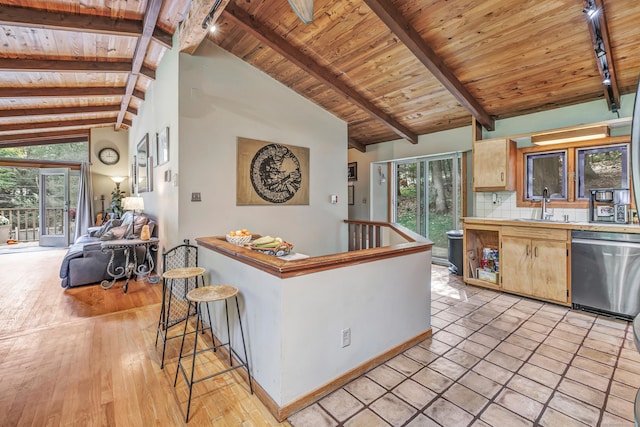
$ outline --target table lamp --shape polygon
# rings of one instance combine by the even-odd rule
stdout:
[[[130,196],[132,197],[127,197],[123,199],[123,208],[125,211],[130,210],[133,212],[133,218],[132,223],[131,230],[128,234],[127,239],[132,239],[135,237],[133,233],[134,233],[135,223],[135,210],[144,210],[144,200],[142,197],[138,197]]]

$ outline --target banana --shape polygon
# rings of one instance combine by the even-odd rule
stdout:
[[[279,242],[276,240],[272,241],[274,242],[260,244],[256,244],[254,243],[255,246],[259,248],[275,248],[279,246],[280,246],[281,242]]]
[[[264,236],[254,240],[253,243],[256,246],[260,246],[264,244],[269,244],[274,242],[275,240],[276,239],[270,236]]]

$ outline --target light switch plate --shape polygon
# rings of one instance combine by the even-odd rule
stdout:
[[[194,202],[200,202],[201,200],[201,193],[199,192],[192,192],[191,197],[191,201]]]

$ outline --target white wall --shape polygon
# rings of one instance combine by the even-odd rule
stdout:
[[[206,40],[193,56],[180,55],[180,144],[179,177],[180,199],[179,207],[181,236],[191,238],[224,234],[229,230],[246,228],[255,233],[277,236],[294,243],[296,251],[312,255],[328,254],[346,250],[346,227],[342,222],[348,216],[345,175],[347,164],[347,128],[346,124],[275,80]],[[310,201],[308,206],[236,206],[236,150],[238,137],[242,137],[310,148]],[[202,202],[191,202],[191,192],[201,192]],[[334,205],[329,203],[331,193],[339,196],[339,203]]]
[[[177,48],[166,52],[156,72],[156,79],[151,85],[145,96],[145,100],[133,122],[133,126],[129,133],[129,147],[130,153],[128,161],[130,165],[138,143],[148,132],[149,136],[150,153],[155,155],[156,134],[165,127],[169,127],[169,141],[170,153],[168,162],[153,169],[153,192],[140,193],[145,203],[144,211],[158,219],[158,235],[161,240],[161,248],[170,248],[182,242],[183,237],[179,231],[179,208],[178,187],[174,186],[172,182],[164,182],[164,173],[167,169],[178,173],[179,149],[180,144],[179,135],[178,102],[179,56]],[[174,46],[179,45],[174,37]]]

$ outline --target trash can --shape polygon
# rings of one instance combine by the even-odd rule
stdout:
[[[451,230],[446,232],[448,239],[448,260],[450,264],[449,271],[450,273],[462,276],[463,274],[463,230]]]

